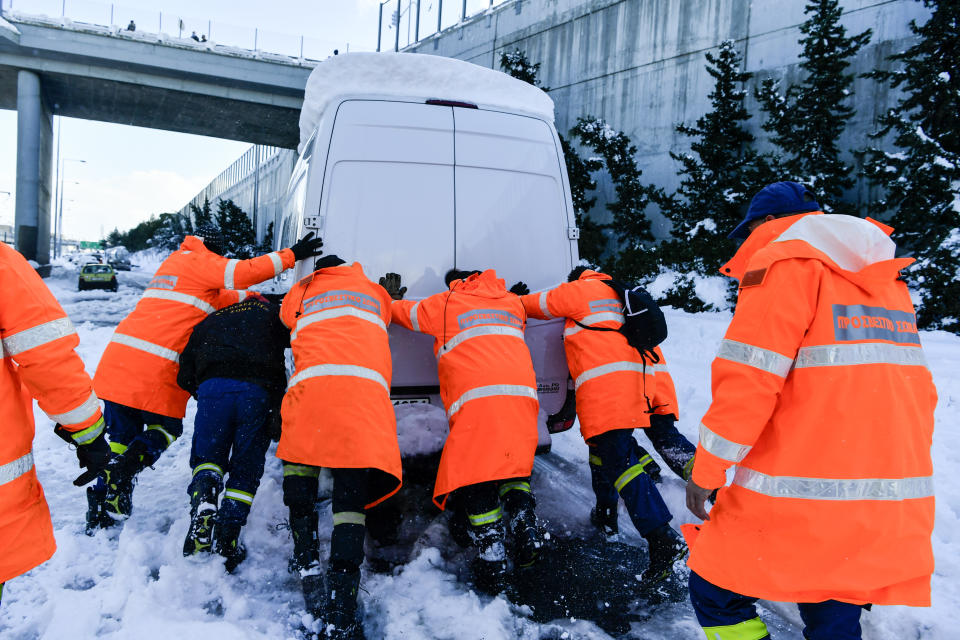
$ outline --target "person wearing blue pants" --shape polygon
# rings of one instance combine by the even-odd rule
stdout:
[[[272,437],[278,437],[279,407],[286,381],[283,351],[289,344],[289,334],[279,319],[279,308],[259,295],[251,295],[245,300],[216,312],[196,326],[180,360],[178,384],[197,398],[198,406],[194,426],[190,463],[193,473],[188,489],[191,505],[191,523],[182,549],[185,556],[213,550],[226,558],[226,569],[232,572],[247,554],[240,538],[264,469],[265,456]]]
[[[86,533],[91,536],[97,529],[110,527],[126,519],[132,511],[132,494],[137,474],[148,466],[152,466],[171,443],[182,434],[183,426],[180,419],[153,413],[105,400],[103,414],[113,459],[98,477],[95,485],[87,489],[88,505],[86,520]]]
[[[770,636],[765,625],[758,615],[755,605],[757,599],[741,595],[712,584],[694,572],[690,572],[689,593],[698,621],[708,638],[735,638],[745,640],[768,640]],[[799,603],[798,608],[804,624],[803,635],[806,640],[859,640],[861,636],[860,615],[864,606],[831,600],[817,603]]]

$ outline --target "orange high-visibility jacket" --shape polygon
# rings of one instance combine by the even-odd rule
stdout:
[[[393,323],[434,336],[441,395],[450,425],[450,432],[443,449],[434,491],[434,502],[442,509],[450,492],[462,487],[488,481],[530,476],[538,438],[537,428],[538,404],[536,378],[529,351],[523,338],[526,316],[519,298],[506,290],[504,282],[492,269],[461,280],[452,281],[449,290],[418,301],[394,301],[393,306]]]
[[[34,467],[32,444],[35,432],[32,399],[37,398],[40,407],[50,418],[72,432],[78,445],[90,442],[104,430],[101,412],[91,381],[74,349],[79,343],[75,329],[60,306],[35,271],[19,253],[0,242],[0,332],[3,367],[0,373],[0,423],[3,433],[0,441],[0,584],[22,574],[50,558],[56,549],[48,507]]]
[[[757,228],[723,271],[740,280],[739,301],[712,368],[713,403],[702,421],[692,480],[705,489],[723,486],[727,468],[738,465],[732,485],[720,490],[716,504],[697,534],[687,525],[691,546],[690,567],[708,581],[740,594],[780,601],[818,602],[833,598],[844,602],[928,606],[934,561],[931,546],[934,512],[931,448],[936,391],[925,360],[907,287],[897,276],[912,259],[896,259],[888,228],[856,217],[816,213],[773,220]]]
[[[399,490],[402,474],[395,415],[390,397],[392,366],[387,328],[391,315],[391,298],[383,288],[366,278],[360,263],[320,269],[297,283],[285,297],[281,310],[281,320],[292,330],[291,343],[296,370],[289,382],[282,406],[283,429],[276,456],[288,462],[331,468],[371,468],[393,477],[372,485],[387,492],[370,496],[369,508]]]
[[[286,249],[248,260],[227,259],[208,250],[199,237],[187,236],[181,246],[162,263],[133,311],[119,324],[98,365],[94,380],[98,397],[127,406],[175,418],[183,418],[189,394],[177,385],[178,361],[193,328],[210,313],[240,301],[246,294],[239,290],[273,277],[294,265],[293,251]]]
[[[586,269],[576,281],[561,284],[550,290],[523,296],[521,300],[528,314],[539,319],[565,317],[564,342],[567,362],[576,390],[577,412],[583,437],[588,439],[614,429],[644,428],[649,426],[647,397],[656,405],[657,371],[667,374],[665,363],[645,366],[640,355],[619,332],[584,329],[575,322],[592,327],[619,328],[624,321],[622,305],[615,292],[603,280],[611,280],[610,276]],[[663,413],[676,413],[674,398],[673,409]]]

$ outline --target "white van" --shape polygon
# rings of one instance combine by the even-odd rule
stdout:
[[[360,262],[373,281],[388,272],[401,273],[407,299],[421,299],[446,289],[442,278],[449,269],[495,269],[509,286],[521,279],[533,292],[557,285],[578,262],[577,231],[561,146],[553,122],[553,103],[541,90],[502,73],[457,60],[418,54],[354,54],[335,57],[319,64],[309,78],[302,115],[300,153],[276,227],[278,246],[288,246],[310,230],[324,239],[324,252]],[[431,337],[391,325],[390,335],[394,369],[392,395],[395,402],[431,402],[442,407]],[[526,334],[538,379],[541,418],[560,409],[566,393],[568,372],[562,346],[562,319],[544,322],[530,319]],[[287,280],[288,285],[312,271],[312,261],[304,261]],[[541,423],[541,448],[549,445],[549,436]]]

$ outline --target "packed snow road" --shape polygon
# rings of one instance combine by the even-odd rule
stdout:
[[[165,639],[303,638],[299,581],[286,570],[292,547],[281,492],[282,468],[270,449],[266,470],[244,534],[249,556],[234,576],[226,574],[218,557],[183,559],[180,548],[188,525],[189,448],[195,405],[190,401],[183,435],[152,469],[142,473],[134,494],[134,513],[121,530],[84,536],[85,495],[70,483],[78,473],[75,455],[53,434],[49,420],[37,409],[36,461],[51,509],[59,549],[52,560],[7,584],[0,610],[0,637],[18,640],[76,638]],[[465,556],[448,541],[442,517],[432,522],[404,522],[404,527],[426,527],[404,564],[382,574],[365,570],[361,596],[368,639],[556,639],[603,640],[611,637],[591,621],[563,618],[543,624],[532,621],[530,611],[503,599],[476,595],[457,576]],[[940,396],[933,452],[938,502],[934,546],[937,561],[931,608],[879,607],[863,615],[864,637],[870,640],[955,637],[954,613],[960,606],[960,486],[953,470],[960,468],[960,433],[954,428],[960,419],[960,338],[941,332],[927,332],[922,337]],[[588,514],[593,500],[584,444],[575,429],[554,437],[552,453],[538,458],[533,479],[539,510],[553,536],[592,536]],[[668,312],[671,334],[663,348],[677,387],[681,411],[680,429],[695,442],[697,422],[709,403],[709,365],[730,315]],[[157,264],[149,262],[137,270],[119,273],[120,292],[77,292],[75,272],[60,268],[46,281],[80,331],[80,353],[91,375],[117,323],[133,308]],[[702,637],[688,602],[658,604],[646,610],[626,637],[659,640]],[[761,611],[775,639],[802,639],[795,606],[764,602]],[[694,520],[684,506],[683,482],[669,474],[664,463],[663,495],[675,518],[674,526]],[[424,447],[423,428],[437,421],[420,408],[400,412],[401,437]],[[621,508],[621,542],[636,546],[638,554],[645,555],[644,544]],[[321,517],[321,539],[329,543],[331,522]],[[593,584],[592,588],[602,599],[605,584]],[[542,589],[563,591],[564,585],[544,584]]]

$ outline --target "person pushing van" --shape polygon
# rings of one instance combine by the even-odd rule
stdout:
[[[182,431],[182,422],[189,394],[177,385],[179,359],[193,328],[215,310],[237,302],[245,296],[244,288],[276,276],[300,260],[320,255],[323,242],[310,233],[291,247],[247,260],[228,259],[219,254],[224,250],[218,230],[208,228],[204,237],[186,236],[181,246],[162,263],[133,311],[118,325],[99,363],[94,378],[95,392],[105,402],[104,415],[111,448],[115,455],[94,486],[88,489],[87,530],[110,526],[127,518],[132,511],[132,494],[136,477],[145,467],[153,465]]]
[[[324,638],[351,638],[360,630],[356,615],[366,532],[366,510],[386,500],[400,488],[402,478],[401,461],[394,410],[390,398],[392,364],[387,328],[391,320],[391,298],[383,288],[368,279],[359,263],[348,264],[332,254],[317,261],[316,271],[298,282],[284,298],[280,318],[290,331],[295,368],[282,403],[283,428],[277,452],[284,466],[283,490],[284,502],[289,508],[294,547],[290,569],[299,572],[308,613],[323,621]],[[319,558],[318,519],[316,504],[321,466],[333,470],[332,516],[333,526],[325,589]]]
[[[452,494],[456,510],[466,514],[468,535],[479,553],[473,567],[478,587],[494,594],[504,589],[507,573],[504,521],[504,507],[508,514],[507,524],[515,543],[513,564],[526,567],[536,561],[542,544],[542,535],[535,514],[535,503],[529,480],[538,439],[537,420],[539,407],[536,380],[530,354],[523,337],[527,317],[518,297],[507,290],[493,269],[482,271],[449,271],[445,279],[449,289],[419,301],[400,300],[405,290],[400,285],[400,275],[390,273],[380,281],[395,299],[392,305],[393,322],[408,329],[434,336],[441,395],[451,428],[443,448],[434,491],[434,503],[443,510]]]

